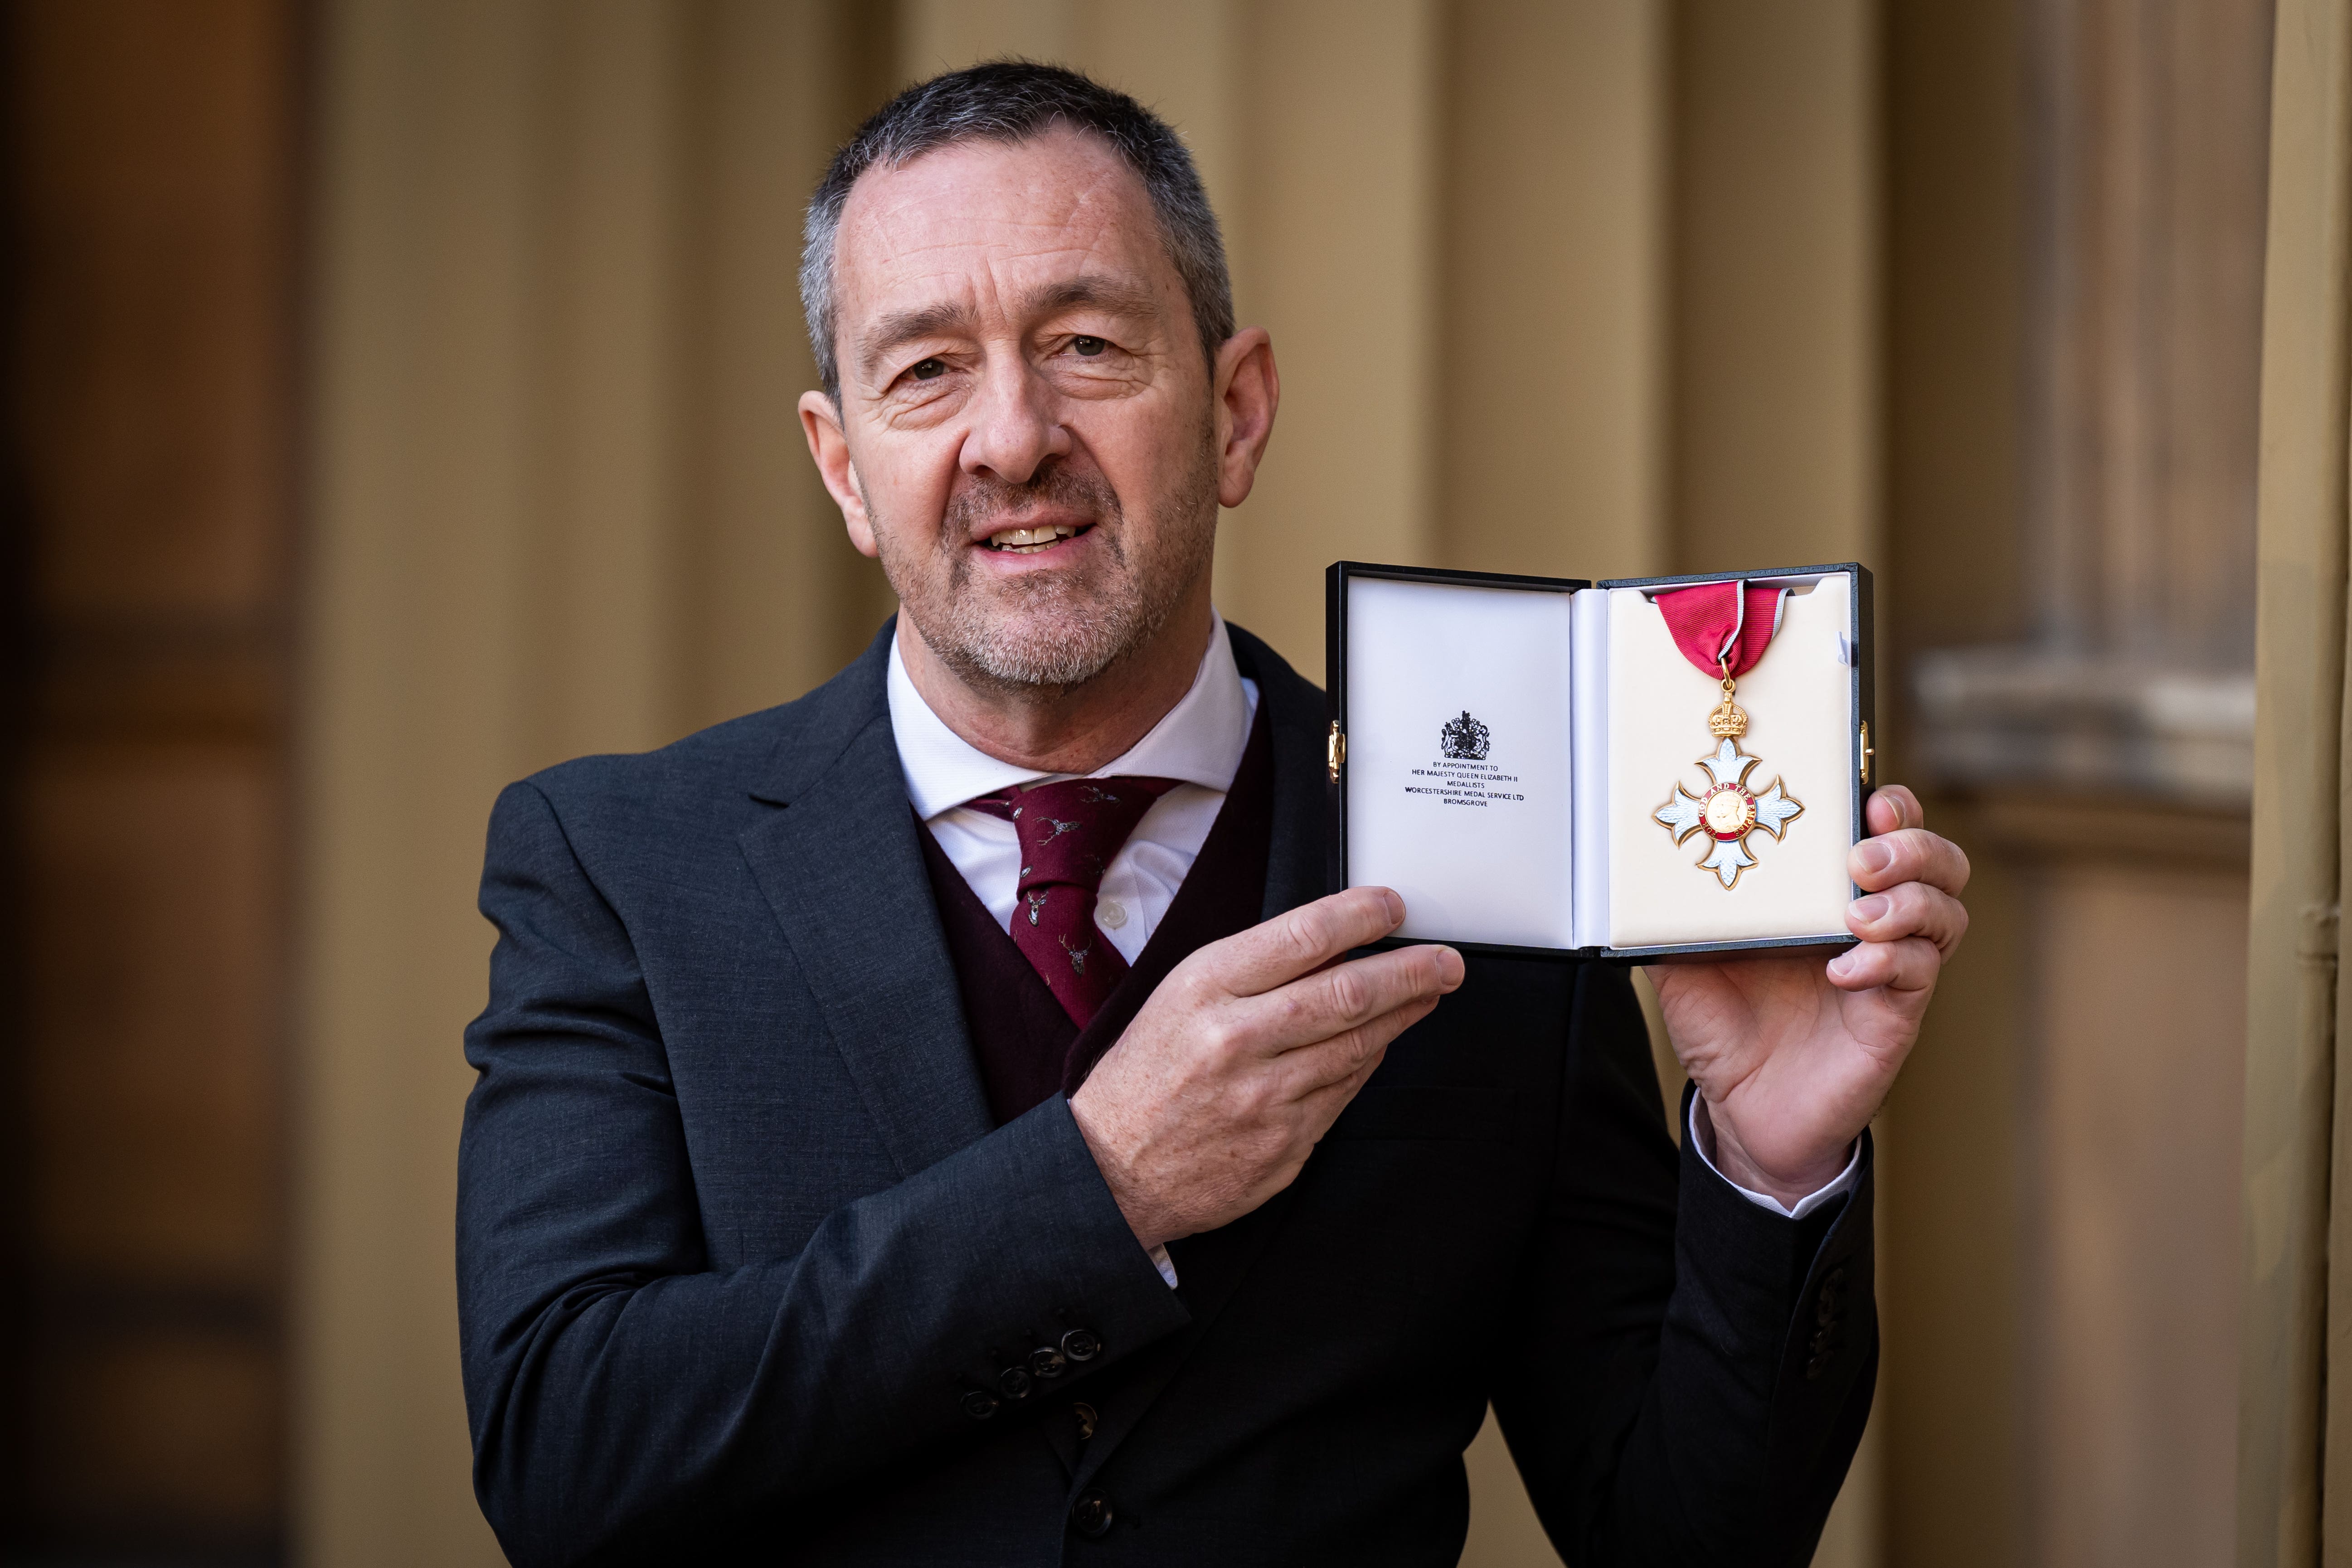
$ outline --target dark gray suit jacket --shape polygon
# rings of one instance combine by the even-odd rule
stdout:
[[[488,1005],[466,1039],[478,1078],[464,1121],[457,1234],[459,1310],[479,1500],[515,1563],[1453,1563],[1468,1510],[1461,1454],[1492,1400],[1547,1528],[1571,1564],[1802,1563],[1860,1436],[1875,1372],[1869,1170],[1852,1196],[1800,1224],[1748,1204],[1667,1139],[1642,1019],[1623,971],[1593,964],[1473,957],[1465,986],[1401,1039],[1288,1191],[1231,1227],[1175,1245],[1181,1288],[1171,1291],[1131,1237],[1060,1097],[999,1128],[987,1112],[905,792],[884,698],[887,630],[856,663],[811,696],[644,755],[577,760],[508,789],[493,815],[480,906],[499,929]],[[1269,706],[1277,757],[1268,915],[1326,892],[1321,693],[1237,628],[1234,650]],[[1077,1328],[1099,1336],[1102,1352],[977,1420],[1005,1370]]]

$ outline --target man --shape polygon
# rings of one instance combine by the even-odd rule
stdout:
[[[508,790],[493,818],[481,907],[500,930],[488,1008],[472,1028],[458,1240],[466,1370],[481,1503],[517,1563],[1453,1563],[1466,1529],[1463,1451],[1492,1401],[1548,1530],[1572,1563],[1803,1563],[1864,1426],[1875,1367],[1868,1123],[1910,1046],[1942,958],[1960,937],[1965,863],[1899,788],[1873,798],[1847,954],[1674,967],[1657,975],[1673,1043],[1697,1084],[1680,1154],[1667,1137],[1642,1018],[1622,970],[1402,947],[1349,958],[1399,926],[1394,893],[1327,889],[1321,694],[1209,602],[1216,510],[1247,496],[1279,397],[1268,335],[1234,328],[1216,225],[1179,141],[1130,100],[1063,70],[1005,63],[948,75],[903,93],[840,153],[811,206],[803,286],[824,386],[801,405],[809,446],[859,550],[879,556],[904,606],[860,660],[809,697],[644,755],[577,761]]]

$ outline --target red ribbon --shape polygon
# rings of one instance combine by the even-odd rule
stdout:
[[[1681,651],[1691,663],[1713,678],[1726,675],[1737,677],[1750,669],[1762,657],[1776,631],[1788,590],[1725,581],[1660,593],[1655,600]]]

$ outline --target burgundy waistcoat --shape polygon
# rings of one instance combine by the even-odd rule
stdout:
[[[1262,915],[1273,822],[1271,739],[1265,704],[1261,701],[1239,768],[1211,830],[1169,910],[1118,987],[1081,1031],[926,828],[918,833],[963,1004],[965,1019],[992,1114],[1001,1126],[1058,1092],[1074,1092],[1170,970],[1197,948],[1259,923]]]

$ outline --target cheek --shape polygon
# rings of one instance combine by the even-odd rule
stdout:
[[[859,488],[877,535],[904,550],[907,545],[936,538],[957,468],[957,449],[952,442],[937,436],[883,430],[871,433],[854,446],[852,455]]]
[[[1187,416],[1157,399],[1139,399],[1087,413],[1101,416],[1072,421],[1095,462],[1119,498],[1127,526],[1141,530],[1157,524],[1171,500],[1198,488],[1210,437],[1207,410]]]

